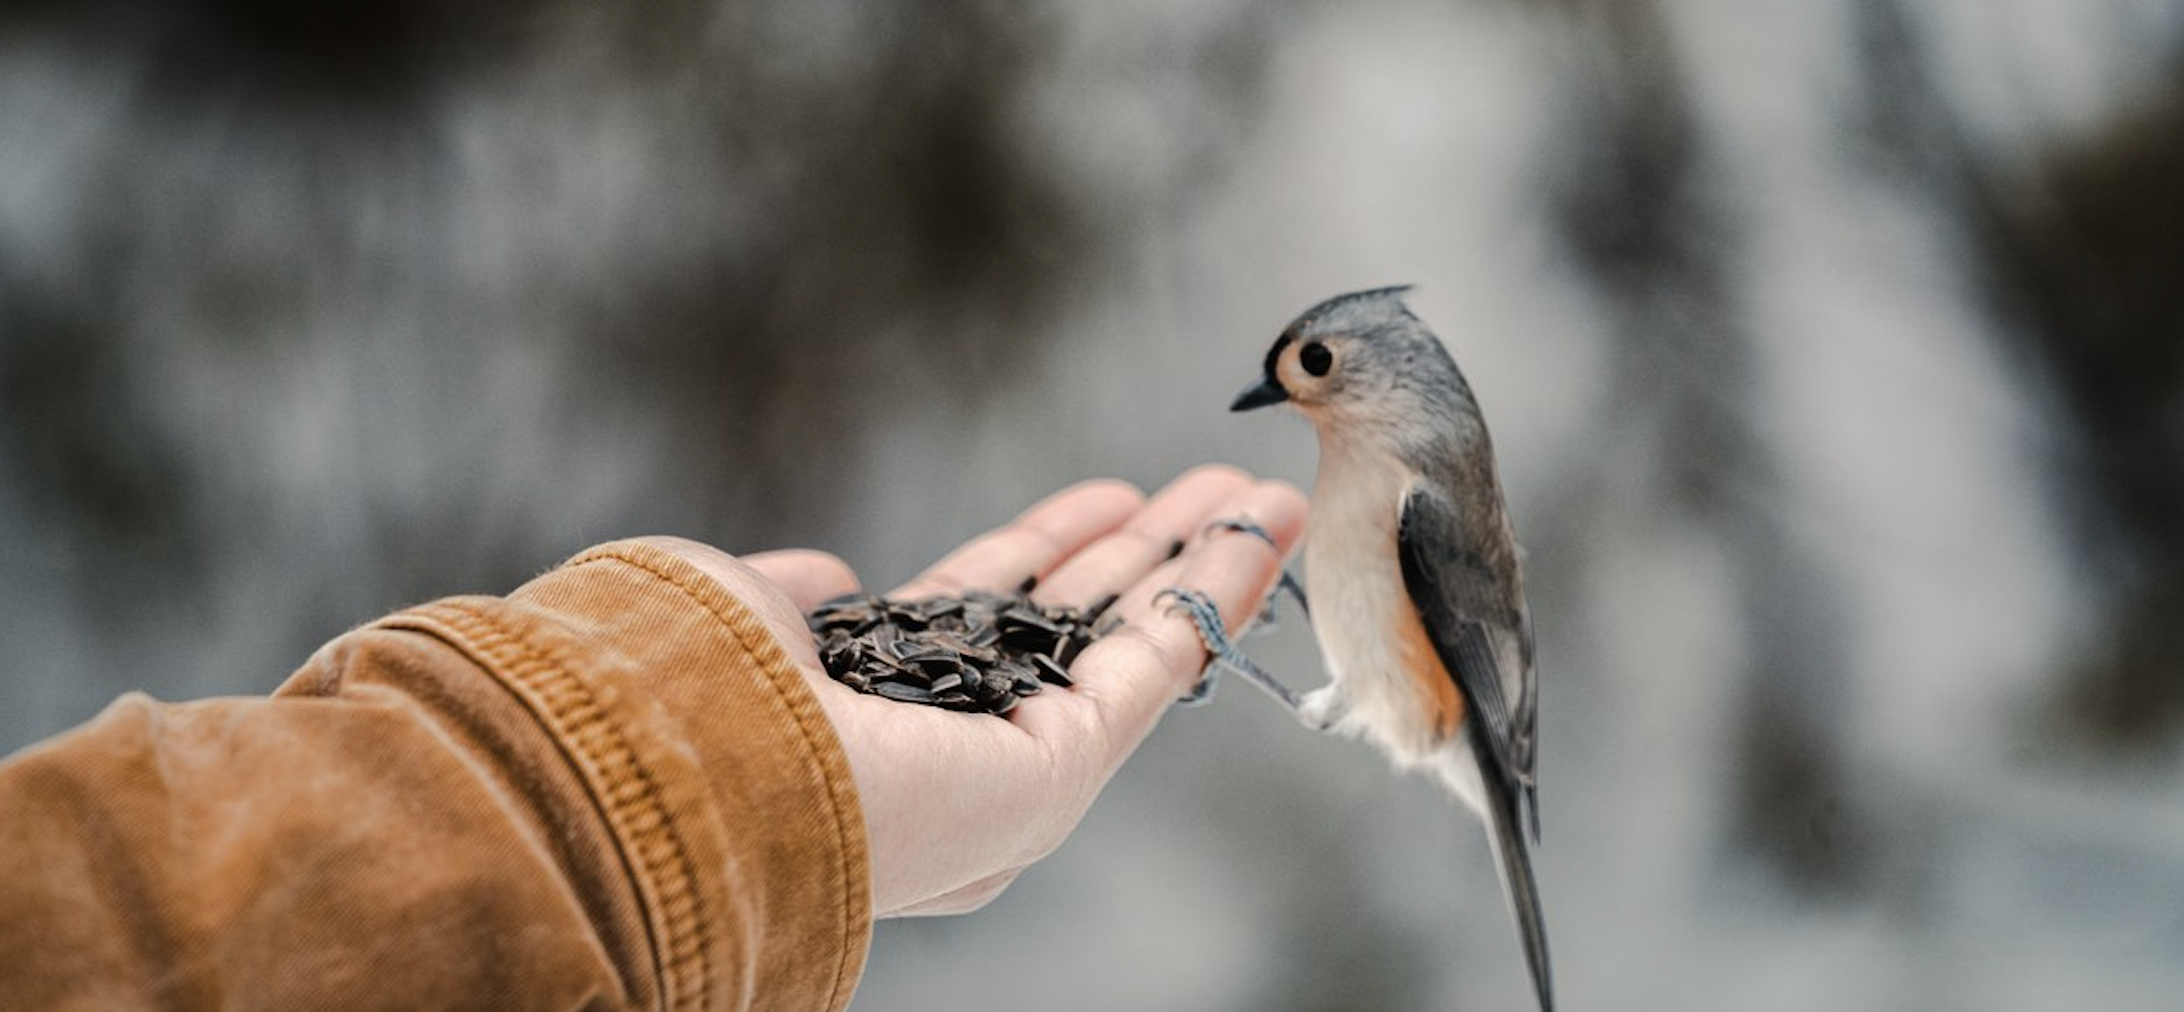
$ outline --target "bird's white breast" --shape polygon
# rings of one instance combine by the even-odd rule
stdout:
[[[1332,681],[1326,701],[1335,731],[1372,741],[1405,769],[1427,764],[1449,737],[1437,723],[1441,715],[1405,665],[1405,637],[1397,633],[1400,620],[1415,621],[1416,612],[1404,584],[1396,546],[1402,504],[1414,478],[1408,469],[1384,451],[1323,438],[1305,549],[1306,581],[1314,630]]]

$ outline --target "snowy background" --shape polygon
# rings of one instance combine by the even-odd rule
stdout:
[[[1540,875],[1566,1009],[2175,1009],[2184,991],[2184,7],[2161,0],[1362,0],[846,3],[343,0],[298,8],[256,0],[36,0],[0,11],[0,750],[66,729],[131,687],[171,699],[269,690],[318,643],[394,607],[451,593],[501,591],[591,543],[633,533],[680,532],[734,549],[823,546],[884,587],[1051,489],[1099,473],[1154,486],[1203,459],[1309,483],[1313,440],[1299,419],[1224,412],[1283,323],[1327,294],[1401,281],[1465,367],[1491,418],[1531,574],[1543,669]],[[1423,781],[1396,779],[1364,747],[1310,735],[1234,683],[1210,708],[1174,712],[1065,848],[976,917],[883,924],[857,1009],[1310,1010],[1528,1007],[1529,989],[1478,828]],[[1295,620],[1253,650],[1295,684],[1318,680],[1310,639]]]

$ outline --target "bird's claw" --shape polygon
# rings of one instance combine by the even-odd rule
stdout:
[[[1156,594],[1153,602],[1156,606],[1171,599],[1175,602],[1167,610],[1172,614],[1180,613],[1191,620],[1208,652],[1208,659],[1198,679],[1186,694],[1177,699],[1178,706],[1201,706],[1212,698],[1217,683],[1218,671],[1215,643],[1234,649],[1222,626],[1217,608],[1204,593],[1180,587],[1168,587]]]
[[[1216,519],[1207,524],[1206,530],[1219,529],[1247,534],[1257,538],[1279,553],[1280,547],[1273,535],[1266,528],[1246,517]]]
[[[1297,695],[1260,668],[1236,646],[1228,633],[1217,606],[1205,593],[1182,587],[1169,587],[1155,595],[1154,604],[1172,600],[1171,613],[1180,613],[1189,618],[1208,654],[1207,664],[1196,685],[1178,701],[1186,706],[1202,703],[1211,697],[1220,667],[1230,668],[1257,685],[1295,712],[1299,703]]]
[[[1261,628],[1272,628],[1277,620],[1276,601],[1280,593],[1286,591],[1297,601],[1300,608],[1309,619],[1310,612],[1306,594],[1301,584],[1285,568],[1274,591],[1270,593],[1255,622]],[[1209,531],[1217,529],[1247,534],[1260,540],[1278,553],[1282,550],[1274,537],[1265,527],[1247,517],[1219,518],[1209,522],[1205,529]]]

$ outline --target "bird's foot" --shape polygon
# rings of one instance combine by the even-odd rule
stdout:
[[[1303,726],[1317,732],[1327,733],[1332,731],[1343,710],[1343,700],[1337,686],[1330,684],[1303,694],[1293,712]]]
[[[1180,612],[1191,620],[1209,655],[1208,663],[1198,682],[1179,702],[1185,705],[1200,704],[1211,698],[1219,670],[1226,668],[1247,679],[1295,713],[1300,705],[1299,696],[1258,666],[1238,648],[1228,634],[1217,607],[1204,593],[1180,587],[1169,587],[1155,597],[1155,604],[1172,599],[1171,611]]]
[[[1275,626],[1277,617],[1276,607],[1281,593],[1287,592],[1296,602],[1309,621],[1310,609],[1306,593],[1301,583],[1285,569],[1273,591],[1269,595],[1255,622],[1256,628],[1270,629]],[[1279,547],[1271,533],[1261,525],[1245,517],[1217,519],[1208,523],[1206,530],[1218,529],[1247,534],[1257,538],[1278,552]]]
[[[1309,621],[1310,617],[1309,604],[1304,587],[1286,568],[1282,573],[1274,591],[1269,596],[1264,614],[1270,618],[1273,613],[1276,601],[1281,593],[1285,591],[1295,600],[1299,609]]]
[[[1257,538],[1279,553],[1280,549],[1274,537],[1265,527],[1245,517],[1215,519],[1206,525],[1207,530],[1218,529],[1247,534]]]

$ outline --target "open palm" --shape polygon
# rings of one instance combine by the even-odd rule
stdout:
[[[1075,689],[1028,696],[1006,719],[903,704],[854,692],[825,677],[801,614],[823,600],[860,589],[853,571],[829,554],[800,550],[753,554],[739,560],[691,541],[654,539],[701,567],[765,618],[809,680],[840,739],[857,783],[871,847],[874,908],[881,916],[957,913],[977,908],[995,897],[1027,866],[1059,847],[1101,789],[1179,695],[1191,687],[1206,659],[1192,624],[1154,599],[1171,585],[1206,592],[1233,629],[1253,619],[1302,530],[1306,507],[1303,495],[1284,483],[1260,481],[1229,467],[1203,467],[1184,474],[1150,499],[1121,481],[1090,481],[1053,494],[1005,525],[967,542],[891,595],[910,597],[978,590],[1008,592],[1036,578],[1033,597],[1043,603],[1083,607],[1113,593],[1122,626],[1085,650],[1070,666]],[[1258,538],[1208,526],[1217,519],[1249,519],[1273,535],[1279,553]]]

